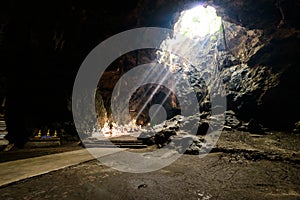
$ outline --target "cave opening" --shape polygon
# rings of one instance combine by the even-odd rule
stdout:
[[[221,17],[217,15],[215,7],[198,5],[193,8],[182,11],[178,19],[174,24],[173,29],[174,33],[173,37],[167,37],[161,44],[160,48],[156,49],[148,49],[136,50],[123,55],[109,66],[99,81],[96,98],[96,104],[99,103],[96,107],[99,126],[109,133],[108,129],[121,130],[116,126],[121,126],[123,122],[112,118],[110,104],[112,100],[112,90],[123,74],[144,63],[153,62],[163,65],[167,70],[167,74],[170,74],[182,77],[191,84],[192,89],[196,96],[200,111],[210,112],[210,92],[209,84],[214,84],[214,78],[218,72],[217,60],[219,48],[224,46],[221,22]],[[176,94],[159,84],[150,84],[139,88],[132,94],[129,107],[131,118],[130,124],[133,126],[150,127],[154,126],[181,114],[181,110],[180,103]],[[169,51],[161,50],[168,48],[181,48],[181,55],[175,54]],[[176,38],[179,34],[188,39],[183,41],[183,46],[176,44]],[[193,60],[188,60],[183,56],[188,54],[192,55],[197,59]],[[117,136],[119,134],[109,134],[109,136],[113,135]],[[158,76],[155,74],[146,76]],[[188,88],[180,88],[184,91]],[[183,83],[177,82],[178,86]],[[188,94],[181,94],[181,96],[189,95]]]
[[[207,6],[199,5],[190,9],[182,11],[178,20],[175,24],[174,27],[174,31],[182,34],[188,37],[192,38],[199,37],[203,37],[207,35],[211,35],[218,31],[220,29],[221,25],[221,17],[217,15],[215,8],[211,6]]]

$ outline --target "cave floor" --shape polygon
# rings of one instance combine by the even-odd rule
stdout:
[[[17,160],[30,158],[48,155],[66,152],[84,149],[82,147],[78,145],[78,142],[64,142],[61,146],[57,147],[37,148],[24,148],[20,149],[15,147],[9,151],[0,151],[0,163],[5,162]]]
[[[157,171],[146,173],[136,174],[121,172],[105,166],[96,160],[89,161],[16,182],[0,188],[0,199],[204,199],[300,199],[300,161],[299,157],[300,151],[300,136],[295,134],[288,134],[277,132],[264,135],[254,135],[244,132],[223,132],[214,151],[201,159],[196,155],[184,155],[172,164]],[[142,149],[133,151],[146,151]]]

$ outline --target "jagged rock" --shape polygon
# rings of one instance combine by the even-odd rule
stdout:
[[[208,118],[211,114],[208,112],[202,112],[200,116],[200,119],[208,119]]]
[[[155,145],[156,143],[159,148],[163,146],[168,142],[166,141],[169,141],[170,136],[176,135],[176,132],[173,130],[164,130],[156,134],[155,135]]]
[[[142,140],[143,142],[143,144],[150,145],[156,144],[155,143],[155,132],[152,130],[150,130],[146,132],[143,132],[139,135],[137,139]]]
[[[169,142],[170,147],[175,149],[176,150],[180,153],[190,154],[195,155],[199,155],[201,152],[201,147],[203,146],[203,142],[204,140],[196,136],[187,134],[188,133],[181,132],[181,134],[180,135],[172,136],[170,138],[170,144]]]
[[[209,120],[210,130],[210,131],[219,130],[223,128],[224,127],[225,119],[224,113],[221,114],[210,116]]]
[[[201,102],[200,106],[200,110],[203,112],[209,112],[211,108],[211,102],[209,101],[204,101],[202,102]]]
[[[294,126],[293,132],[296,133],[300,133],[300,121],[299,121],[295,123]]]
[[[194,143],[193,142],[187,150],[186,148],[185,154],[198,155],[200,154],[201,149],[202,148],[198,146]]]
[[[197,155],[209,152],[211,150],[212,146],[211,144],[207,144],[205,140],[196,136],[195,136],[188,135],[185,137],[190,138],[190,143],[189,147],[187,147],[184,153],[186,154]]]
[[[246,125],[249,132],[253,134],[264,134],[263,126],[256,121],[257,120],[252,119],[248,122],[249,123],[244,125]]]
[[[209,127],[209,123],[206,121],[202,120],[199,122],[198,131],[197,129],[197,134],[195,135],[205,135],[207,132]]]
[[[248,130],[247,126],[243,125],[242,125],[238,127],[237,130],[242,131],[248,131]]]
[[[229,110],[225,112],[225,125],[230,127],[234,129],[238,128],[242,123],[236,118],[234,111],[230,110]]]
[[[162,124],[160,124],[154,127],[155,134],[154,139],[155,144],[160,148],[168,144],[179,152],[183,153],[183,149],[186,149],[186,153],[191,154],[199,154],[200,150],[203,145],[203,141],[200,137],[195,135],[203,135],[207,134],[209,128],[211,128],[211,131],[219,129],[222,125],[222,120],[221,115],[216,115],[210,118],[210,120],[206,119],[200,119],[201,114],[197,114],[197,115],[186,117],[181,116],[177,116],[169,120]],[[145,132],[143,135],[144,136],[148,135]]]
[[[163,146],[168,142],[169,142],[172,137],[171,136],[177,135],[181,135],[192,134],[193,135],[197,133],[198,127],[201,124],[206,124],[199,122],[201,117],[197,115],[186,117],[177,115],[173,118],[164,122],[164,123],[157,125],[153,127],[153,132],[155,132],[154,140],[158,147],[162,147]],[[200,130],[203,131],[205,130]]]
[[[179,128],[183,126],[182,122],[183,116],[181,116],[177,115],[171,119],[164,122],[153,127],[154,137],[154,141],[157,146],[160,147],[164,146],[169,140],[171,136],[176,135],[177,131],[179,130]]]

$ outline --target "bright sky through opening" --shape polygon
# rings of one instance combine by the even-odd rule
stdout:
[[[219,30],[220,30],[221,24],[221,17],[217,16],[215,8],[208,6],[205,8],[202,6],[198,6],[196,7],[182,12],[181,15],[179,22],[178,20],[179,26],[179,32],[182,34],[191,38],[193,38],[197,36],[203,37],[208,34],[213,34]]]

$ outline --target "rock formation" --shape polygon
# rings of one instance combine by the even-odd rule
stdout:
[[[175,1],[170,0],[140,1],[136,0],[131,2],[111,2],[107,1],[83,2],[75,2],[71,1],[64,3],[57,1],[42,2],[32,5],[28,2],[18,1],[11,3],[1,2],[0,23],[0,54],[2,63],[1,72],[1,77],[0,99],[7,95],[6,118],[9,133],[7,138],[13,143],[23,144],[32,133],[33,129],[53,124],[60,124],[62,129],[65,123],[72,123],[72,114],[68,108],[68,104],[74,80],[81,63],[86,56],[97,44],[116,33],[132,28],[148,26],[154,26],[172,28],[180,16],[180,12],[201,3],[216,8],[218,15],[222,17],[223,25],[221,41],[217,47],[218,69],[226,89],[227,109],[232,111],[226,113],[227,126],[234,128],[241,126],[240,121],[248,122],[253,119],[264,126],[273,129],[293,130],[294,125],[300,118],[299,72],[300,38],[299,10],[300,4],[298,0],[264,0],[260,1],[248,0],[213,0],[197,2],[185,0]],[[153,52],[145,50],[137,56],[134,51],[122,56],[107,72],[107,77],[103,76],[102,80],[112,77],[116,78],[134,66],[151,61],[153,57]],[[110,91],[114,84],[115,80],[108,81],[106,86],[100,82],[100,87],[107,89],[96,99],[100,101],[96,104],[100,124],[104,122],[109,116]],[[205,90],[198,82],[197,77],[193,77],[197,80],[193,83],[200,101],[200,108],[209,111],[210,107]],[[200,65],[194,67],[196,71]]]

